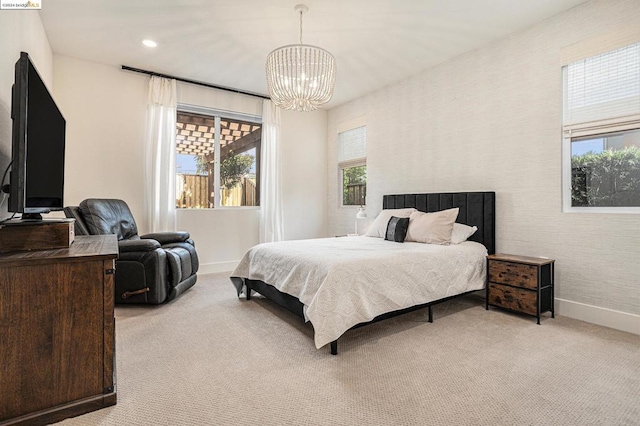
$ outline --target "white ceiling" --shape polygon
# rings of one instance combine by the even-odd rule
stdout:
[[[267,93],[264,65],[268,52],[280,46],[299,42],[299,18],[294,9],[297,0],[54,0],[44,2],[40,15],[54,53],[114,65],[124,65],[263,94]],[[584,2],[586,0],[307,0],[310,10],[303,19],[303,42],[327,49],[336,57],[338,68],[334,97],[327,107],[335,106],[415,74],[425,69],[541,21]],[[140,44],[143,38],[151,38],[160,44],[154,50]]]

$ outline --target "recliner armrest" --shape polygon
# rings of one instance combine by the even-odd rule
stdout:
[[[156,240],[150,239],[143,240],[142,238],[138,240],[122,240],[118,242],[119,251],[122,253],[125,252],[148,252],[153,251],[161,247],[160,243]]]
[[[162,245],[178,242],[185,242],[190,238],[190,234],[188,232],[180,231],[176,231],[174,232],[165,232],[145,234],[140,236],[141,239],[147,240],[149,239],[158,241]]]

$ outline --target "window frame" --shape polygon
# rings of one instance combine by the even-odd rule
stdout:
[[[344,170],[350,168],[363,166],[367,167],[366,158],[355,159],[338,163],[338,173],[339,189],[340,207],[345,208],[359,208],[362,206],[366,206],[366,196],[363,204],[344,204]]]
[[[588,138],[592,138],[605,137],[623,133],[627,131],[635,131],[640,130],[640,128],[634,130],[630,130],[597,134],[572,138],[570,137],[563,137],[562,148],[562,198],[563,212],[568,213],[595,213],[632,214],[640,214],[640,207],[617,207],[613,206],[609,207],[577,207],[571,205],[571,186],[572,182],[571,169],[571,143],[574,141],[584,140]]]
[[[220,175],[220,122],[221,118],[238,120],[256,123],[263,126],[263,120],[261,116],[230,111],[182,103],[178,103],[176,110],[176,114],[179,112],[191,113],[212,116],[215,121],[214,148],[214,194],[221,194]],[[214,196],[214,206],[205,208],[176,208],[176,211],[204,211],[227,210],[260,210],[262,203],[257,206],[224,206],[220,204],[221,196]],[[257,155],[256,161],[261,161],[261,155]],[[261,165],[256,168],[261,169]]]
[[[613,102],[624,98],[610,98],[608,102],[602,102],[599,113],[592,116],[574,116],[575,113],[568,113],[570,92],[571,85],[570,70],[573,65],[593,60],[592,66],[598,63],[598,57],[613,54],[614,58],[617,52],[640,44],[635,31],[629,34],[621,33],[614,37],[607,37],[600,39],[589,39],[566,47],[562,49],[561,69],[563,110],[561,134],[562,143],[561,148],[561,190],[562,212],[571,213],[640,214],[640,207],[607,206],[609,207],[572,206],[571,194],[572,190],[572,161],[571,154],[573,142],[593,138],[608,137],[632,131],[640,130],[640,111],[625,107],[617,111],[612,108]],[[632,83],[630,92],[632,97],[638,95],[637,86]],[[600,66],[604,68],[618,63],[613,60],[610,62],[602,62]],[[597,89],[603,89],[598,86],[592,86]],[[592,107],[601,104],[592,103]]]

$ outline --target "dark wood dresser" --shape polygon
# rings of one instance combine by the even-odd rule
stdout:
[[[78,236],[69,248],[61,249],[4,253],[0,255],[0,425],[26,424],[33,425],[50,423],[116,404],[115,355],[114,289],[115,260],[118,253],[116,236],[103,236]]]
[[[540,324],[540,314],[550,311],[553,319],[554,315],[554,260],[552,259],[502,254],[494,254],[487,257],[486,309],[492,306],[503,308],[516,312],[537,316],[537,323]]]

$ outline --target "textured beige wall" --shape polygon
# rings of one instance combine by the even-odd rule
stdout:
[[[526,30],[507,37],[491,45],[469,53],[413,77],[331,110],[328,125],[328,231],[337,234],[351,231],[356,211],[339,207],[336,156],[336,128],[341,123],[366,114],[368,125],[368,189],[367,208],[370,219],[380,212],[383,194],[395,193],[494,190],[497,194],[497,249],[502,252],[556,258],[556,297],[631,314],[640,314],[640,215],[622,214],[568,214],[561,211],[561,132],[562,96],[560,58],[561,47],[640,23],[640,0],[603,0],[589,2]]]
[[[146,229],[144,210],[143,175],[143,144],[148,80],[136,74],[121,71],[118,67],[105,65],[61,55],[54,55],[55,95],[67,121],[66,139],[65,190],[65,205],[77,205],[86,198],[120,198],[127,202],[142,231]]]
[[[127,201],[142,233],[146,232],[144,208],[144,140],[148,79],[145,75],[122,71],[116,67],[54,54],[55,96],[67,120],[67,138],[65,188],[65,203],[75,205],[89,197],[121,198]],[[326,235],[326,111],[318,111],[304,115],[287,111],[282,114],[282,139],[283,214],[285,219],[285,238],[290,239],[321,237]],[[178,227],[190,232],[197,245],[203,272],[232,270],[247,249],[258,243],[259,209],[179,210],[177,216]],[[184,103],[261,116],[262,106],[261,99],[179,83],[178,92],[179,100]]]
[[[312,112],[281,111],[281,172],[283,207],[283,231],[285,240],[292,240],[323,237],[327,236],[327,181],[326,176],[327,166],[326,159],[327,149],[326,145],[327,135],[327,114],[325,110],[320,109]]]

